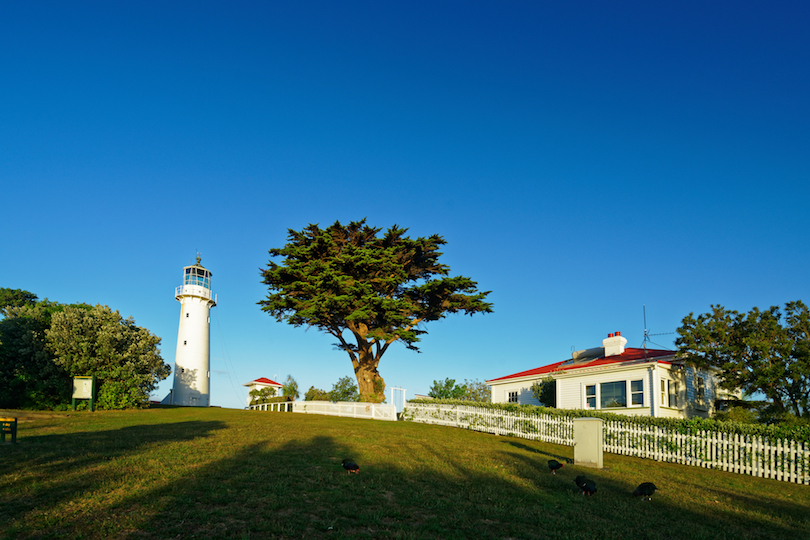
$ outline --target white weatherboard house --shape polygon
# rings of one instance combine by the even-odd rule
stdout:
[[[261,390],[268,387],[273,387],[276,391],[276,395],[280,395],[280,391],[283,385],[272,380],[268,378],[262,377],[244,384],[243,386],[247,387],[248,394],[247,401],[247,405],[249,406],[253,396],[250,396],[250,392],[254,390]]]
[[[533,383],[552,378],[556,385],[556,407],[562,409],[586,409],[628,415],[680,418],[707,417],[714,413],[716,400],[729,397],[719,389],[717,371],[709,371],[693,367],[676,358],[674,351],[624,347],[628,341],[618,332],[609,334],[600,347],[574,352],[570,359],[541,367],[485,381],[491,387],[492,403],[540,404],[530,391]]]

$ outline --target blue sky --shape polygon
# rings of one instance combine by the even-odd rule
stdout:
[[[655,344],[670,348],[683,316],[708,311],[712,303],[743,311],[808,298],[810,170],[810,5],[804,2],[294,2],[129,2],[7,2],[0,10],[0,175],[3,206],[0,286],[25,289],[55,301],[107,304],[161,337],[163,359],[173,364],[180,308],[172,293],[198,251],[212,273],[219,304],[211,313],[212,405],[242,407],[246,394],[242,384],[258,377],[295,377],[303,391],[312,386],[327,389],[352,370],[346,354],[332,349],[330,336],[278,324],[255,305],[267,294],[258,272],[269,260],[268,249],[285,244],[287,229],[367,218],[371,225],[408,227],[412,236],[444,235],[444,262],[490,291],[495,313],[472,317],[454,316],[427,326],[421,355],[393,346],[379,365],[386,384],[425,394],[434,379],[491,379],[568,358],[572,350],[597,346],[609,332],[621,331],[632,347],[643,344],[643,305]],[[172,385],[170,376],[154,395],[162,399]]]

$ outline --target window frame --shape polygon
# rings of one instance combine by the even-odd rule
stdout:
[[[584,385],[585,399],[585,409],[592,410],[590,409],[596,410],[598,401],[598,391],[597,389],[598,385],[599,384],[595,383],[591,385]],[[589,389],[594,389],[592,394],[589,393]],[[591,405],[591,400],[593,401]]]
[[[705,411],[708,410],[708,407],[706,399],[706,382],[705,378],[699,375],[696,375],[695,380],[695,405],[696,409]]]
[[[679,385],[678,381],[669,380],[669,408],[679,408]]]
[[[582,408],[586,410],[603,410],[607,411],[619,409],[637,409],[646,407],[645,398],[646,391],[644,381],[644,377],[633,379],[624,379],[611,381],[587,383],[581,383],[582,401]],[[610,384],[619,385],[624,384],[624,405],[609,407],[602,407],[602,386]],[[640,383],[640,389],[634,390],[634,383]],[[640,396],[640,403],[634,403],[633,399]]]
[[[603,382],[599,384],[599,399],[598,401],[600,410],[613,409],[621,409],[628,408],[627,394],[628,380],[619,381]],[[606,400],[613,399],[618,404],[615,406],[605,406]],[[617,400],[617,396],[623,398],[623,404]],[[616,394],[616,390],[620,390],[620,394]],[[608,405],[614,401],[607,401]],[[609,392],[604,392],[606,388]]]
[[[626,408],[642,408],[645,406],[644,401],[644,379],[628,380],[628,384],[630,399],[630,403]],[[633,390],[633,383],[640,383],[640,390]],[[635,403],[634,398],[638,395],[640,395],[641,399],[640,403]]]

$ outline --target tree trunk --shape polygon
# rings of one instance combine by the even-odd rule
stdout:
[[[361,401],[369,401],[379,403],[384,400],[385,384],[383,379],[377,370],[378,361],[370,350],[361,350],[355,368],[355,373],[358,384],[359,393],[361,394]]]

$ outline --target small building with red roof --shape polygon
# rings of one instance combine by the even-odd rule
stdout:
[[[271,388],[275,389],[276,396],[278,395],[283,385],[272,380],[271,379],[262,377],[244,384],[242,385],[248,388],[247,406],[249,406],[252,399],[250,392],[254,390],[261,390],[265,388]]]
[[[491,388],[492,402],[541,405],[532,392],[532,384],[553,379],[556,389],[556,409],[583,409],[621,414],[660,417],[687,418],[696,416],[709,417],[715,410],[717,400],[727,397],[720,389],[717,372],[696,368],[677,358],[675,351],[625,347],[628,340],[615,331],[602,341],[602,346],[574,352],[571,358],[559,362],[486,381]]]

